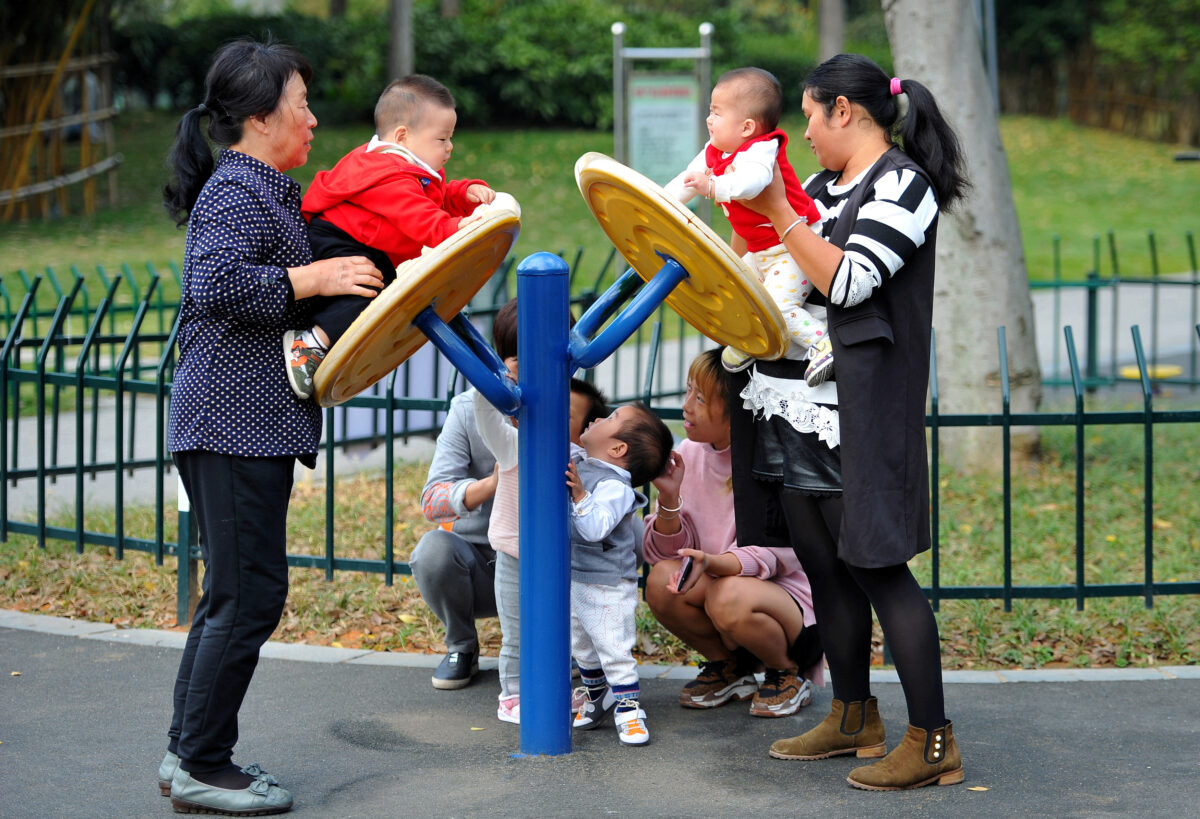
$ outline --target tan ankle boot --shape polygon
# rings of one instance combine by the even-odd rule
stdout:
[[[790,760],[813,760],[854,753],[861,758],[871,758],[882,757],[885,752],[885,728],[879,716],[877,700],[873,697],[863,701],[844,702],[835,698],[832,702],[830,714],[818,725],[806,733],[796,737],[775,741],[768,752],[774,758]]]
[[[876,763],[852,770],[848,777],[849,784],[857,788],[869,790],[889,790],[910,789],[932,784],[949,785],[961,783],[964,777],[960,754],[953,733],[952,723],[947,722],[944,728],[928,731],[909,725],[903,739],[885,758]]]

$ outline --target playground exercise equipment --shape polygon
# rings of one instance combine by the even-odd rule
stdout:
[[[314,378],[314,398],[323,408],[340,404],[370,387],[408,359],[425,343],[426,337],[414,320],[424,309],[432,307],[443,321],[449,321],[459,314],[503,262],[520,230],[520,209],[514,197],[498,192],[495,201],[476,210],[482,217],[420,256],[397,267],[395,281],[381,291],[367,306],[329,352]]]
[[[518,420],[519,436],[521,640],[522,713],[519,748],[524,755],[563,754],[571,751],[569,621],[570,563],[568,505],[564,475],[568,461],[569,378],[577,369],[597,366],[630,337],[665,301],[709,337],[771,359],[783,353],[786,338],[782,316],[756,277],[715,233],[648,179],[606,156],[590,152],[579,159],[574,170],[582,194],[608,236],[632,266],[570,328],[568,263],[555,254],[538,251],[517,265],[519,380],[513,385],[503,362],[474,326],[458,313],[502,261],[520,225],[515,204],[502,206],[397,272],[397,280],[377,296],[332,350],[317,373],[316,394],[324,405],[347,399],[402,362],[428,338],[495,407]]]
[[[703,221],[649,178],[604,154],[593,152],[582,155],[575,165],[576,180],[586,202],[612,243],[642,279],[649,281],[669,258],[689,272],[686,281],[667,296],[666,302],[691,325],[716,342],[738,348],[758,358],[773,360],[786,353],[788,341],[784,319],[764,286],[736,253]]]

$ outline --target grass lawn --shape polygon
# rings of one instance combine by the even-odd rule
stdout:
[[[1087,600],[1084,611],[1076,611],[1073,600],[1016,600],[1008,613],[998,600],[943,600],[938,614],[946,668],[1143,666],[1200,663],[1200,621],[1197,596],[1159,596],[1148,610],[1140,597]],[[41,551],[32,537],[14,535],[0,552],[0,607],[113,623],[127,627],[173,628],[176,606],[174,559],[159,568],[148,555],[128,551],[123,562],[114,561],[108,548],[91,547],[77,556],[69,544],[53,541]],[[437,652],[442,650],[442,627],[421,599],[411,578],[399,576],[389,588],[381,576],[339,571],[331,584],[318,569],[292,568],[289,599],[275,640],[397,651]],[[1135,426],[1090,426],[1086,443],[1085,576],[1088,583],[1139,583],[1144,574],[1141,475],[1143,466],[1141,429]],[[1042,457],[1013,471],[1013,581],[1015,585],[1069,585],[1075,581],[1075,524],[1073,430],[1059,427],[1044,429]],[[1200,557],[1200,496],[1189,491],[1200,479],[1200,426],[1173,423],[1155,429],[1154,580],[1166,583],[1196,581]],[[995,476],[943,475],[940,487],[940,577],[942,586],[1000,585],[1003,580],[1002,500]],[[334,493],[337,556],[382,559],[384,486],[381,476],[340,479]],[[420,513],[419,496],[428,464],[396,465],[394,539],[397,559],[404,560],[429,526]],[[301,483],[295,488],[289,520],[289,549],[293,554],[324,555],[325,495],[321,486]],[[698,658],[657,623],[643,603],[638,610],[638,654],[643,662],[695,662]],[[126,530],[133,537],[154,537],[153,509],[126,509]],[[484,653],[496,655],[501,639],[497,620],[490,619],[480,626]],[[92,531],[114,531],[110,511],[89,512],[85,525]],[[931,557],[926,553],[912,561],[912,569],[924,586],[930,583]],[[51,524],[71,525],[70,515],[52,515]],[[166,532],[175,532],[174,510],[167,510]],[[877,629],[875,661],[882,662],[882,642]]]
[[[1174,148],[1055,121],[1021,117],[1001,121],[1031,278],[1052,279],[1052,237],[1062,236],[1062,277],[1077,280],[1092,266],[1092,236],[1114,229],[1124,277],[1150,273],[1145,234],[1156,231],[1162,273],[1192,268],[1184,235],[1195,226],[1196,164],[1174,163]],[[947,667],[1115,665],[1200,662],[1200,624],[1196,597],[1160,597],[1151,611],[1137,598],[1091,601],[1080,614],[1071,601],[1018,601],[1007,614],[996,601],[945,601],[939,613]],[[122,116],[119,146],[125,157],[118,189],[120,206],[92,216],[0,225],[0,272],[11,294],[24,291],[14,271],[41,272],[49,266],[65,274],[73,263],[86,275],[100,264],[112,274],[124,261],[140,270],[148,262],[161,270],[181,257],[184,233],[174,228],[161,208],[160,194],[174,117],[142,113]],[[582,131],[473,131],[464,123],[450,168],[452,177],[480,176],[521,201],[525,224],[514,252],[519,258],[538,250],[584,252],[584,273],[599,267],[610,252],[608,242],[578,194],[571,171],[576,157],[589,150],[611,152],[611,134]],[[171,627],[175,618],[174,561],[161,568],[137,552],[118,564],[99,547],[78,555],[61,542],[41,551],[30,537],[13,537],[0,552],[0,606],[145,627]],[[292,569],[292,593],[276,639],[391,650],[438,651],[442,629],[406,578],[387,588],[379,576],[342,572],[329,584],[318,570]],[[1088,428],[1085,574],[1091,583],[1138,582],[1142,568],[1140,429]],[[1069,430],[1044,430],[1044,457],[1014,476],[1014,583],[1065,584],[1074,579],[1074,477]],[[1189,491],[1199,480],[1200,427],[1179,423],[1156,431],[1154,519],[1155,577],[1162,582],[1194,581],[1200,560],[1200,496]],[[952,477],[941,486],[941,584],[948,586],[1002,582],[1000,491],[994,477]],[[381,558],[383,480],[340,481],[335,494],[338,556]],[[396,557],[404,559],[426,526],[416,502],[427,464],[397,465]],[[299,485],[294,499],[289,544],[294,553],[323,554],[325,499],[321,490]],[[366,126],[338,127],[321,124],[309,164],[293,174],[302,185],[370,134]],[[649,661],[694,661],[688,650],[655,623],[643,606],[639,616],[639,655]],[[154,510],[128,509],[125,523],[132,536],[152,537]],[[111,512],[88,513],[87,528],[112,532]],[[490,620],[482,631],[485,652],[496,653],[499,627]],[[799,150],[793,158],[801,174],[814,170],[810,154]],[[923,556],[912,563],[922,582],[929,583],[929,559]],[[795,118],[783,125],[800,141],[804,125]],[[1106,249],[1101,273],[1110,273]]]
[[[1006,116],[1001,122],[1031,279],[1053,279],[1053,236],[1061,236],[1062,277],[1078,280],[1093,266],[1093,237],[1114,230],[1124,276],[1150,274],[1147,232],[1156,232],[1161,273],[1192,269],[1185,234],[1197,227],[1194,207],[1200,164],[1173,162],[1174,147],[1051,120]],[[21,268],[33,276],[49,266],[64,274],[75,264],[85,274],[101,264],[111,273],[124,261],[142,275],[146,262],[162,269],[182,256],[183,230],[176,230],[161,208],[161,189],[167,177],[163,162],[177,120],[171,115],[141,112],[119,118],[118,149],[125,157],[119,175],[117,209],[104,208],[91,218],[75,215],[47,222],[35,217],[26,222],[0,225],[0,271],[12,292],[24,292],[12,273]],[[456,150],[448,170],[452,177],[477,176],[514,195],[523,207],[523,228],[514,250],[518,259],[538,250],[566,251],[570,259],[578,248],[584,248],[583,272],[599,269],[611,247],[578,193],[571,170],[577,157],[587,151],[612,152],[612,133],[577,130],[475,130],[463,122],[456,137]],[[308,164],[292,174],[305,187],[317,171],[330,166],[346,151],[369,138],[369,125],[339,126],[321,123]],[[793,161],[802,177],[816,168],[810,153],[802,149],[803,119],[792,117],[782,124],[794,137]],[[1101,274],[1111,272],[1105,247]],[[729,230],[718,214],[718,229],[724,236]]]

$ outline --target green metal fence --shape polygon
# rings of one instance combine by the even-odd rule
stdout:
[[[1164,338],[1164,324],[1194,328],[1200,321],[1200,274],[1193,232],[1184,234],[1190,270],[1165,274],[1160,269],[1156,233],[1148,232],[1145,263],[1122,265],[1114,232],[1109,231],[1103,239],[1096,235],[1092,241],[1092,263],[1080,279],[1077,274],[1064,278],[1061,262],[1059,237],[1055,237],[1051,280],[1030,282],[1033,293],[1050,293],[1047,315],[1049,325],[1057,330],[1070,323],[1079,329],[1084,358],[1079,367],[1085,388],[1090,391],[1140,377],[1121,364],[1129,351],[1121,336],[1135,322],[1149,328],[1147,358],[1151,380],[1195,388],[1200,385],[1200,345],[1193,334],[1176,332],[1175,338]],[[1064,345],[1056,343],[1048,360],[1042,362],[1046,385],[1074,387],[1074,380],[1066,364]]]
[[[49,539],[71,542],[80,554],[88,545],[111,547],[119,560],[127,549],[180,560],[178,614],[182,622],[194,597],[198,551],[194,524],[186,510],[179,512],[177,532],[165,532],[172,467],[165,445],[165,420],[173,370],[179,273],[135,275],[126,265],[119,274],[85,277],[73,268],[65,283],[51,271],[37,277],[20,276],[26,287],[18,305],[7,287],[0,291],[6,308],[0,364],[0,541],[12,533],[34,536],[42,547]],[[1090,343],[1081,366],[1071,325],[1060,329],[1069,378],[1046,380],[1052,386],[1070,388],[1074,407],[1068,411],[1012,413],[1004,328],[999,328],[996,340],[1001,378],[996,413],[947,415],[940,410],[936,357],[932,361],[929,426],[932,454],[932,529],[938,533],[942,430],[957,427],[996,427],[1001,431],[1003,474],[1003,583],[985,586],[948,586],[941,584],[938,545],[933,546],[930,596],[935,606],[943,599],[1000,599],[1007,610],[1015,598],[1073,599],[1080,609],[1087,598],[1141,596],[1149,607],[1157,595],[1200,594],[1200,577],[1167,583],[1154,577],[1154,430],[1165,425],[1200,423],[1200,409],[1156,409],[1157,393],[1165,380],[1156,376],[1156,352],[1146,355],[1139,325],[1128,328],[1135,353],[1140,409],[1124,411],[1086,411],[1084,395],[1119,382],[1115,357],[1110,374],[1103,371]],[[395,462],[397,442],[434,435],[453,394],[465,385],[441,358],[431,354],[428,365],[419,375],[408,362],[373,389],[337,408],[326,409],[321,469],[326,489],[326,530],[322,555],[288,555],[289,565],[321,569],[330,581],[338,570],[377,573],[390,585],[396,573],[409,574],[408,563],[396,560],[394,550],[395,499],[392,470],[384,469],[386,513],[380,522],[382,555],[378,560],[338,556],[334,500],[349,448],[366,444],[382,446],[384,464]],[[1072,584],[1016,585],[1012,578],[1013,484],[1011,442],[1014,428],[1066,426],[1075,430],[1075,575]],[[1088,583],[1085,570],[1086,456],[1085,430],[1094,425],[1130,425],[1143,431],[1144,455],[1139,484],[1144,495],[1143,578],[1139,583]],[[606,364],[588,375],[615,401],[645,399],[667,419],[679,419],[688,362],[709,343],[665,308]],[[577,312],[583,310],[616,274],[613,253],[589,273],[576,253],[571,272]],[[102,477],[111,481],[112,531],[96,531],[86,526],[85,485]],[[154,537],[132,537],[124,530],[130,485],[152,485],[152,499],[141,495],[138,502],[154,507]],[[485,323],[510,294],[507,265],[470,308],[472,319]],[[72,527],[47,523],[47,490],[61,481],[71,485]],[[1190,273],[1189,377],[1169,380],[1195,390],[1199,328],[1196,321],[1197,273]],[[1114,275],[1105,282],[1115,306],[1122,286],[1132,283],[1175,289],[1177,279],[1133,281]],[[10,509],[11,494],[20,490],[34,497],[19,514]],[[1153,322],[1153,345],[1158,344],[1158,322]],[[1087,324],[1089,341],[1101,331]]]

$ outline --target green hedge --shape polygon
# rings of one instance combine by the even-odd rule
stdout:
[[[627,46],[696,46],[700,20],[714,23],[714,76],[738,65],[758,65],[775,73],[788,91],[787,110],[799,110],[799,83],[816,62],[816,36],[804,17],[794,19],[787,34],[721,6],[699,14],[696,9],[670,10],[670,4],[620,4],[603,0],[545,0],[505,4],[494,0],[462,0],[458,17],[441,18],[438,0],[416,0],[413,13],[416,70],[435,76],[455,93],[462,121],[476,125],[543,124],[605,128],[612,126],[612,23],[620,19],[627,24]],[[271,37],[297,46],[314,64],[315,75],[310,94],[319,117],[332,121],[368,121],[376,99],[386,82],[389,28],[386,20],[368,16],[322,19],[297,15],[259,17],[242,14],[223,14],[192,19],[173,28],[161,22],[131,22],[114,32],[118,54],[117,83],[153,102],[183,109],[199,103],[210,55],[219,44],[240,36]]]

